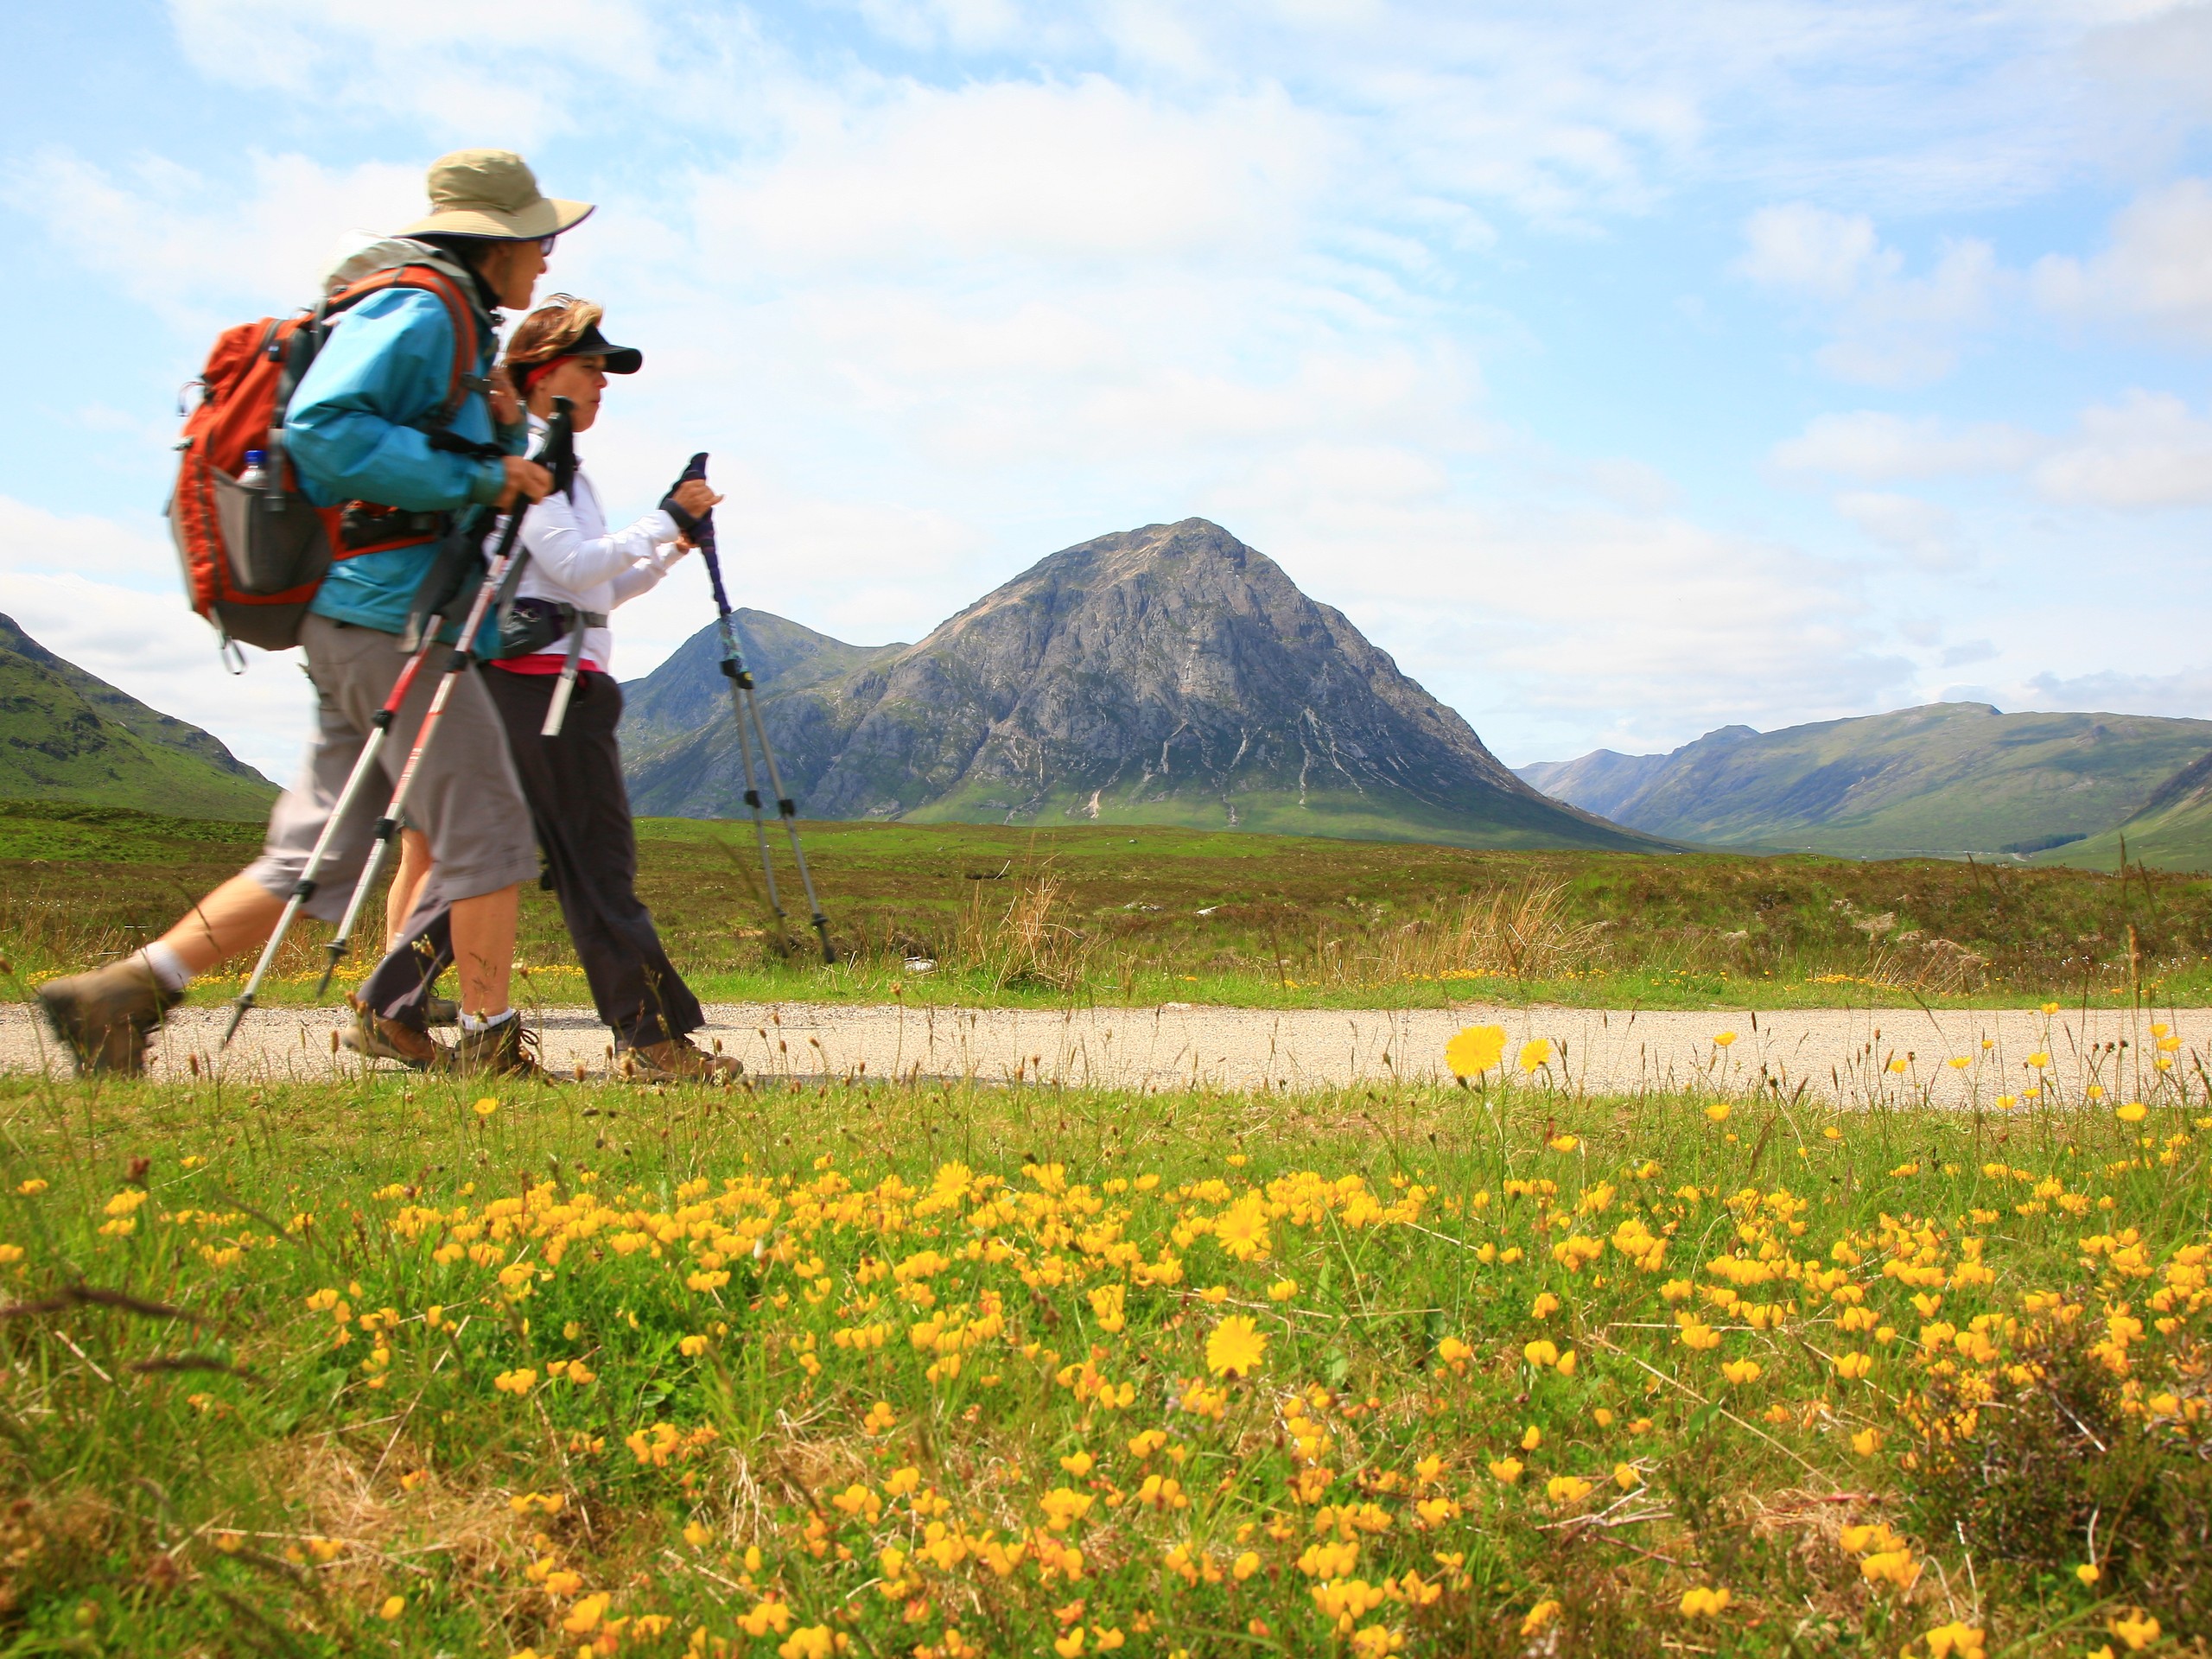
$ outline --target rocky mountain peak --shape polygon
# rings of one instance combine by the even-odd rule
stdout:
[[[768,703],[808,753],[788,767],[810,815],[1053,823],[1142,821],[1473,841],[1480,844],[1628,844],[1617,829],[1543,798],[1503,766],[1462,719],[1402,674],[1340,612],[1311,600],[1273,560],[1202,518],[1102,537],[1051,555],[941,624],[914,646],[881,651],[845,677]],[[689,759],[677,768],[666,742],[636,766],[639,801],[664,811],[657,790],[701,801],[702,780],[719,772]]]

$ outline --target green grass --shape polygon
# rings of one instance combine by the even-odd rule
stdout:
[[[760,1081],[724,1091],[476,1088],[417,1079],[101,1089],[10,1079],[0,1096],[0,1650],[11,1654],[957,1654],[1129,1653],[1925,1655],[1931,1630],[1974,1629],[1988,1655],[2079,1654],[2154,1617],[2171,1643],[2212,1637],[2212,1487],[2205,1352],[2208,1105],[2169,1092],[2136,1124],[2084,1106],[2014,1117],[1876,1109],[1831,1116],[1746,1103],[1717,1122],[1697,1102],[1380,1090],[1283,1098]],[[1684,1595],[1726,1590],[1719,1612],[1684,1611]]]
[[[845,962],[827,971],[810,957],[796,876],[780,839],[775,863],[801,948],[788,959],[775,951],[748,826],[695,820],[640,821],[641,886],[678,963],[709,999],[859,1001],[1023,1004],[1200,1002],[1268,1007],[1433,1007],[1478,1000],[1646,1007],[2021,1004],[2146,995],[2172,1004],[2212,996],[2212,880],[2130,868],[2126,875],[1932,861],[1872,863],[1803,857],[1489,852],[1432,846],[1125,827],[1042,830],[970,825],[819,823],[803,827],[818,888]],[[156,818],[118,810],[15,803],[0,805],[0,949],[33,977],[135,948],[254,855],[258,827]],[[524,998],[538,1003],[580,1003],[586,993],[550,896],[526,889],[522,937]],[[320,967],[319,929],[302,928],[270,991],[276,1001],[306,995]],[[242,963],[194,988],[203,1001],[233,995]]]

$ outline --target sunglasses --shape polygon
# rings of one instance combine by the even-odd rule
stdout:
[[[537,245],[541,256],[549,257],[554,251],[558,233],[538,238]]]

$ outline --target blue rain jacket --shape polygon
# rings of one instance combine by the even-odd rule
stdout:
[[[286,416],[286,442],[306,495],[324,507],[358,499],[410,511],[451,511],[493,502],[505,482],[500,463],[435,449],[417,425],[438,407],[448,390],[454,342],[447,308],[435,295],[404,288],[372,295],[341,316],[296,391]],[[394,634],[403,631],[410,601],[435,551],[434,541],[334,561],[310,608],[317,614]],[[520,451],[524,429],[495,432],[486,396],[468,393],[449,429],[456,437]],[[490,372],[497,342],[487,327],[478,374]]]

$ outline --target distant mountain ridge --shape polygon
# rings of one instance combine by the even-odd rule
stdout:
[[[810,817],[1033,823],[1154,823],[1491,846],[1657,848],[1658,842],[1544,797],[1500,764],[1462,719],[1408,678],[1340,613],[1309,599],[1274,562],[1209,521],[1195,518],[1096,538],[1050,556],[908,645],[856,648],[759,612],[742,618],[763,684],[762,706],[791,789]],[[695,817],[739,813],[739,760],[711,626],[647,677],[632,685],[623,734],[633,801],[639,810]]]
[[[6,616],[0,614],[0,798],[44,799],[125,807],[178,818],[248,820],[264,816],[277,793],[275,785],[235,757],[214,735],[149,707],[50,652]]]
[[[2073,862],[2067,852],[2141,810],[2171,779],[2212,752],[2212,721],[2101,714],[2002,713],[1986,703],[1953,702],[1759,733],[1744,726],[1725,727],[1666,755],[1627,756],[1600,750],[1575,760],[1524,766],[1519,775],[1547,793],[1656,836],[1717,846],[1872,857],[2006,853]]]

